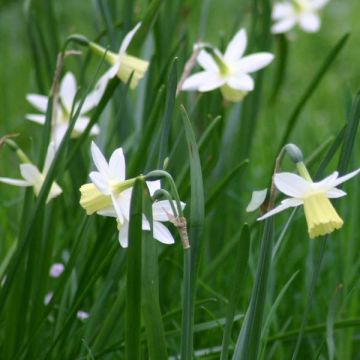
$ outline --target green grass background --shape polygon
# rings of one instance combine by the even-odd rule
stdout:
[[[216,324],[224,315],[229,291],[234,286],[232,272],[235,256],[232,251],[207,275],[208,268],[229,243],[234,242],[234,234],[240,230],[243,221],[253,222],[256,215],[246,214],[244,210],[253,189],[266,188],[285,123],[298,100],[332,48],[343,34],[350,32],[349,41],[326,75],[303,111],[290,140],[299,145],[307,156],[311,154],[331,136],[336,135],[343,125],[346,117],[346,103],[350,93],[354,95],[360,86],[360,23],[358,18],[360,2],[356,0],[331,0],[322,15],[322,27],[319,33],[312,35],[297,31],[290,36],[289,55],[285,80],[276,104],[270,103],[270,95],[274,85],[274,64],[266,71],[257,130],[254,137],[250,164],[241,179],[241,193],[238,185],[231,183],[223,192],[214,209],[207,213],[204,235],[210,245],[205,248],[200,270],[198,301],[205,303],[197,305],[195,324],[212,321],[213,329],[195,334],[195,349],[201,349],[221,345],[222,328]],[[0,135],[19,132],[18,143],[35,157],[39,139],[39,126],[24,120],[24,115],[32,110],[24,97],[30,92],[38,93],[23,9],[23,3],[18,1],[3,1],[0,5]],[[336,290],[343,283],[342,308],[336,313],[340,319],[359,318],[358,259],[360,253],[358,223],[360,214],[358,180],[344,186],[349,195],[337,205],[345,223],[344,228],[333,236],[328,244],[309,322],[313,324],[325,323],[330,306],[337,299]],[[319,240],[308,241],[304,217],[299,210],[286,237],[278,258],[272,269],[267,310],[291,275],[300,270],[299,274],[284,297],[271,322],[270,336],[298,328],[300,323],[311,275],[313,260],[318,251]],[[188,32],[191,45],[202,32],[204,40],[223,46],[239,27],[249,27],[252,1],[208,1],[208,15],[202,13],[203,1],[182,1],[181,11],[176,16],[176,34]],[[92,40],[104,26],[93,1],[64,1],[54,2],[58,20],[59,36],[62,41],[71,33],[82,33]],[[166,249],[160,260],[161,305],[164,313],[171,313],[165,322],[165,330],[174,331],[178,330],[180,299],[172,296],[179,291],[181,279],[181,253],[177,247]],[[4,258],[18,231],[24,191],[0,183],[0,259]],[[260,227],[254,226],[252,232],[251,256],[249,262],[249,276],[241,286],[242,294],[237,313],[245,313],[257,264]],[[358,359],[360,351],[358,332],[352,329],[339,331],[336,338],[338,359]],[[16,155],[4,150],[0,152],[0,176],[19,177]],[[322,332],[307,339],[300,358],[314,357],[320,348],[322,360],[327,358],[326,351],[320,347],[326,336]],[[268,348],[265,358],[288,359],[294,345],[293,341],[285,341]],[[70,220],[65,213],[80,212],[75,194],[72,199],[68,196],[57,214],[64,227]],[[205,183],[205,195],[209,195],[217,182],[231,167],[226,166],[214,172]],[[289,215],[289,211],[276,218],[275,234],[279,234]],[[204,99],[204,115],[211,107],[211,101],[219,101],[219,96],[205,94]],[[359,166],[359,146],[357,141],[351,160],[351,169]],[[176,354],[178,337],[169,337],[170,354]],[[98,291],[94,285],[94,291],[82,305],[90,307]],[[54,246],[53,260],[60,258],[62,243]],[[69,235],[63,228],[56,231],[56,240]],[[77,72],[79,63],[71,59],[68,66]],[[225,105],[227,114],[235,110],[241,105]],[[293,165],[285,160],[283,167],[293,172]],[[140,13],[145,1],[138,1],[135,8]],[[231,165],[238,163],[237,154],[231,154]],[[238,322],[232,335],[235,342],[239,329]],[[268,47],[278,55],[275,44],[268,43]],[[336,170],[335,159],[326,172]],[[185,60],[182,53],[178,54],[181,66]],[[74,330],[78,340],[82,330]],[[202,125],[195,122],[199,135]],[[222,223],[224,216],[228,217],[226,227]],[[174,166],[175,178],[180,169]],[[310,169],[315,172],[319,161]],[[210,156],[224,156],[222,152]],[[100,123],[106,123],[105,116]],[[94,223],[99,226],[97,218]]]

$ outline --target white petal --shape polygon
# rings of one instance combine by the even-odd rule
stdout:
[[[34,94],[28,94],[26,97],[27,101],[34,107],[40,111],[44,113],[46,113],[47,108],[48,104],[48,97],[42,95]]]
[[[100,134],[100,127],[96,124],[94,124],[91,129],[90,131],[90,135],[95,136]]]
[[[84,132],[88,125],[90,121],[90,118],[88,117],[82,116],[78,118],[74,126],[74,132],[78,134],[79,135]],[[96,124],[94,124],[91,129],[90,132],[91,135],[97,135],[100,133],[100,129],[98,125]]]
[[[56,151],[55,143],[53,142],[51,142],[48,147],[44,165],[43,172],[43,173],[45,177],[54,159]]]
[[[336,186],[350,179],[360,173],[360,168],[352,172],[338,178],[334,182],[334,186]]]
[[[55,143],[55,147],[58,148],[68,128],[68,125],[66,124],[58,124],[54,127],[52,135],[54,143]]]
[[[312,0],[312,1],[311,5],[313,9],[318,10],[325,6],[329,1],[330,0]]]
[[[124,216],[118,200],[113,193],[110,193],[112,201],[113,206],[117,215],[118,220],[122,225],[125,221]]]
[[[271,28],[271,32],[274,34],[283,33],[287,32],[295,26],[296,22],[297,22],[295,17],[288,17],[290,18],[286,18],[275,23]]]
[[[108,182],[108,178],[101,173],[100,172],[92,171],[89,176],[91,180],[100,192],[106,195],[109,195],[111,191],[110,190]]]
[[[244,73],[239,73],[227,79],[227,84],[232,88],[239,90],[246,91],[252,91],[254,88],[254,80],[248,75]]]
[[[133,188],[128,188],[120,193],[118,196],[118,206],[120,207],[122,215],[123,215],[126,220],[129,220],[130,214],[130,208],[132,192]]]
[[[157,181],[147,181],[146,184],[149,190],[150,195],[152,196],[157,190],[161,189],[161,181],[159,180],[155,180]]]
[[[275,20],[280,20],[281,18],[285,18],[292,17],[294,14],[294,10],[293,5],[292,5],[289,3],[276,3],[273,8],[272,15],[272,19]]]
[[[257,219],[259,221],[263,220],[267,218],[285,210],[291,207],[295,207],[299,206],[303,204],[303,201],[299,199],[286,199],[282,201],[281,204],[265,214]]]
[[[22,187],[26,187],[31,186],[33,185],[27,181],[18,179],[7,178],[5,177],[0,177],[0,181],[1,183],[5,183],[11,185]]]
[[[241,29],[239,32],[238,31],[228,45],[226,50],[225,53],[224,57],[226,61],[232,62],[241,58],[245,51],[247,44],[247,37],[245,29]]]
[[[45,115],[30,114],[26,114],[26,119],[43,125],[44,123],[45,125],[46,118],[45,120]]]
[[[175,216],[170,203],[169,200],[161,200],[163,201],[158,201],[153,203],[152,206],[152,210],[153,220],[162,222],[169,221],[169,215]],[[186,204],[182,202],[180,203],[182,210],[184,209]],[[174,208],[177,209],[176,201],[172,201]]]
[[[337,182],[335,182],[338,177],[338,172],[336,171],[322,180],[318,182],[314,182],[312,185],[312,189],[319,191],[323,191],[325,192],[336,186],[335,183]]]
[[[105,80],[107,78],[109,80],[113,78],[118,74],[121,64],[118,58],[118,61],[103,75]]]
[[[119,238],[119,242],[121,246],[121,247],[126,248],[128,247],[128,238],[129,224],[130,223],[126,222],[120,226],[118,240]]]
[[[110,173],[109,166],[105,158],[100,150],[96,144],[92,140],[91,147],[91,151],[93,160],[95,165],[99,172],[103,174],[104,176],[109,177]]]
[[[203,71],[192,75],[185,80],[182,86],[182,90],[185,91],[199,90],[200,87],[205,86],[211,81],[213,72],[205,71]]]
[[[96,83],[94,91],[90,92],[85,99],[85,100],[81,109],[81,113],[84,114],[91,110],[92,109],[96,106],[97,106],[101,99],[105,89],[104,82]]]
[[[63,104],[69,113],[71,111],[73,102],[76,94],[76,81],[74,76],[71,72],[67,72],[63,78],[61,82],[60,89],[60,97]]]
[[[115,66],[117,66],[120,64],[117,64],[113,66],[106,72],[101,76],[97,83],[96,83],[94,92],[96,92],[100,98],[101,98],[105,91],[108,83],[116,74],[117,72],[114,74],[110,73],[114,70],[111,69]]]
[[[130,43],[136,32],[137,32],[141,25],[141,22],[139,22],[131,31],[127,33],[123,40],[119,50],[119,54],[125,53]]]
[[[51,187],[47,198],[47,202],[48,202],[52,199],[58,196],[62,193],[62,190],[60,186],[55,182],[54,182]]]
[[[307,13],[303,13],[300,15],[299,22],[300,26],[304,31],[311,32],[317,32],[320,28],[320,19],[318,15],[314,13],[308,12]]]
[[[42,176],[38,169],[35,165],[26,163],[28,164],[21,164],[20,166],[20,170],[21,174],[25,180],[33,185],[33,186],[41,184],[43,181]]]
[[[172,235],[165,225],[164,227],[164,225],[162,223],[155,221],[153,223],[153,234],[154,238],[162,243],[167,244],[173,244],[175,241]]]
[[[117,217],[117,215],[113,206],[109,207],[107,207],[103,209],[97,211],[97,214],[102,216],[111,217]]]
[[[216,64],[211,55],[204,50],[201,50],[197,58],[197,61],[201,66],[204,70],[211,71],[215,72],[218,71],[218,68]]]
[[[198,90],[198,91],[203,92],[211,91],[215,89],[219,88],[226,83],[226,79],[222,77],[221,77],[219,73],[210,73],[210,75],[207,80],[207,82],[201,85],[200,86]]]
[[[112,177],[113,177],[119,181],[124,181],[125,179],[126,167],[125,160],[122,148],[121,147],[117,149],[112,153],[109,163],[109,169]]]
[[[90,119],[91,118],[84,116],[80,116],[76,121],[76,122],[74,126],[74,130],[73,130],[76,134],[76,136],[80,135],[86,128],[89,123]]]
[[[326,196],[329,198],[337,198],[342,197],[346,195],[346,194],[347,193],[342,190],[335,188],[334,188],[327,191]]]
[[[311,188],[312,184],[313,183],[306,180],[300,176],[296,174],[285,172],[275,174],[274,181],[276,186],[278,190],[291,197],[299,198],[303,197]]]
[[[249,203],[246,208],[246,212],[252,212],[256,210],[262,205],[266,198],[267,192],[268,190],[266,189],[262,189],[264,190],[253,191],[252,194],[251,199]]]
[[[149,231],[151,230],[149,221],[147,219],[144,214],[142,217],[142,230]]]
[[[257,71],[265,67],[272,62],[274,58],[274,54],[263,52],[265,53],[258,53],[251,55],[245,57],[236,62],[236,68],[239,72],[250,73]]]

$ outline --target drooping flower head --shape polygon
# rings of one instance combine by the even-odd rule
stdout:
[[[122,247],[128,247],[128,234],[132,188],[137,178],[126,179],[126,164],[122,148],[116,149],[111,156],[108,163],[94,141],[91,146],[91,150],[94,163],[98,171],[94,171],[90,173],[90,178],[92,182],[81,186],[80,191],[81,193],[80,204],[86,211],[88,215],[95,213],[99,215],[112,217],[116,218],[119,232],[119,242]],[[159,201],[152,204],[153,214],[153,232],[154,238],[163,243],[168,244],[175,243],[170,231],[160,222],[169,221],[169,216],[175,216],[169,201]],[[146,181],[151,196],[161,187],[160,181]],[[145,216],[143,216],[142,227],[143,230],[150,230],[150,225]],[[184,202],[180,206],[185,207]]]
[[[59,145],[67,130],[69,125],[72,108],[76,109],[79,103],[74,104],[77,88],[76,80],[74,76],[71,72],[67,72],[63,78],[60,85],[59,100],[55,105],[52,122],[52,138],[57,148]],[[83,132],[89,123],[90,119],[85,114],[94,108],[99,102],[103,94],[103,88],[98,87],[86,97],[78,118],[75,123],[74,128],[70,137],[76,138]],[[26,100],[43,114],[27,114],[26,119],[33,121],[42,125],[45,125],[46,114],[48,103],[48,97],[43,95],[35,94],[29,94],[26,96]],[[99,135],[99,127],[95,124],[90,131],[90,135]]]
[[[0,177],[0,182],[16,186],[23,187],[33,187],[35,195],[38,196],[40,192],[48,172],[55,156],[56,149],[54,143],[50,143],[47,152],[44,167],[41,173],[38,168],[27,160],[26,161],[28,162],[20,164],[20,172],[23,178],[24,179],[15,179],[4,177]],[[51,186],[47,199],[47,202],[61,194],[62,190],[58,184],[55,181]]]
[[[331,203],[329,199],[333,198],[337,198],[347,195],[344,191],[337,188],[337,186],[360,173],[360,168],[346,175],[339,177],[338,171],[318,182],[313,182],[303,163],[298,163],[297,166],[301,176],[291,173],[283,172],[274,175],[274,183],[277,189],[286,195],[290,197],[282,201],[281,204],[257,219],[262,220],[291,207],[295,207],[303,205],[310,238],[328,234],[342,227],[343,221],[340,217]]]
[[[272,33],[285,33],[291,30],[294,26],[298,25],[303,31],[312,33],[316,32],[320,29],[321,23],[319,15],[319,11],[324,7],[329,0],[294,0],[290,1],[275,3],[272,13],[272,19],[276,22],[272,27]]]
[[[134,56],[128,55],[126,51],[131,41],[141,25],[139,22],[124,38],[123,42],[122,42],[118,53],[111,52],[100,46],[92,42],[89,45],[93,51],[103,57],[112,67],[103,75],[101,80],[105,82],[114,77],[117,76],[122,82],[127,83],[132,74],[132,78],[129,87],[134,90],[138,84],[139,80],[143,78],[149,65],[149,62],[141,59]]]
[[[241,101],[246,94],[254,89],[255,85],[254,81],[249,74],[253,73],[267,66],[273,60],[274,56],[270,53],[264,52],[243,56],[247,46],[247,37],[245,29],[241,29],[233,38],[228,45],[223,55],[218,49],[214,48],[205,47],[206,49],[201,50],[196,60],[204,70],[188,77],[184,82],[181,90],[188,91],[196,90],[200,92],[207,92],[219,88],[225,99],[234,102]]]

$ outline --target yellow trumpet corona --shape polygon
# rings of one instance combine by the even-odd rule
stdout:
[[[304,210],[308,228],[309,235],[311,239],[312,239],[318,236],[329,234],[335,230],[340,229],[343,225],[343,221],[338,214],[328,198],[322,193],[314,194],[304,198]]]
[[[90,215],[98,211],[108,207],[112,206],[111,196],[102,194],[93,183],[87,183],[80,187],[81,196],[80,200],[80,204],[86,211],[87,215]]]

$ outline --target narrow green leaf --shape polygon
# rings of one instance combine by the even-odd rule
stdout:
[[[328,314],[326,322],[326,341],[328,353],[328,359],[333,360],[335,356],[335,347],[334,330],[334,326],[336,318],[337,313],[341,304],[343,293],[343,287],[338,287],[335,291],[334,295],[333,295],[331,300],[329,306]]]
[[[208,197],[206,201],[206,207],[207,211],[211,209],[214,205],[216,200],[222,193],[226,187],[231,181],[231,180],[250,162],[246,159],[236,166],[227,174],[220,181],[214,188],[214,189]]]
[[[273,220],[270,216],[265,222],[261,244],[255,282],[252,292],[246,316],[239,335],[233,356],[233,360],[257,359],[260,345],[260,340],[262,328],[264,310],[266,301],[267,289],[272,252],[273,230]]]
[[[288,48],[289,46],[286,34],[279,34],[276,38],[276,44],[278,50],[276,56],[276,62],[275,66],[276,66],[274,78],[274,86],[273,91],[271,97],[271,103],[275,102],[283,84],[285,77],[288,60]]]
[[[166,95],[166,102],[163,120],[162,121],[162,129],[161,133],[159,154],[158,161],[158,168],[162,168],[163,162],[168,155],[169,151],[169,136],[171,127],[171,123],[175,101],[177,82],[177,63],[178,61],[176,57],[173,61],[170,71],[167,83]]]
[[[344,135],[344,139],[341,153],[339,161],[338,170],[340,174],[345,173],[348,167],[351,156],[354,146],[359,124],[360,116],[360,90],[356,96],[351,110],[350,117],[347,122]]]
[[[159,300],[159,291],[158,244],[152,237],[152,233],[146,232],[142,248],[143,249],[142,256],[142,311],[146,332],[149,355],[149,359],[156,360],[164,360],[168,359],[166,347],[165,335],[161,312]],[[147,189],[144,203],[145,215],[152,227],[153,221],[152,218],[152,206],[149,192]]]
[[[326,74],[330,67],[341,51],[348,40],[349,34],[345,34],[337,43],[326,58],[324,62],[304,92],[289,118],[287,122],[286,128],[284,134],[280,143],[279,150],[276,152],[279,153],[282,147],[287,143],[301,113],[310,98],[317,88],[325,74]]]
[[[220,359],[223,360],[227,360],[228,356],[229,346],[231,338],[231,334],[236,308],[239,302],[242,292],[247,274],[248,261],[250,245],[250,232],[248,224],[244,224],[242,231],[238,240],[238,244],[235,258],[236,262],[234,267],[233,282],[234,285],[232,287],[227,310],[226,319],[226,323],[223,336],[222,347]]]
[[[196,290],[196,281],[198,269],[198,262],[200,250],[200,242],[204,218],[204,196],[203,181],[201,167],[200,158],[194,132],[186,112],[185,108],[181,106],[182,119],[186,137],[189,154],[191,181],[190,225],[189,232],[190,248],[185,250],[184,257],[184,276],[183,280],[184,284],[183,301],[182,331],[181,346],[181,360],[191,360],[193,356],[193,337],[194,315],[194,306]]]
[[[140,46],[144,41],[146,37],[149,33],[153,25],[157,18],[162,5],[164,1],[165,0],[152,0],[148,5],[145,11],[145,14],[143,18],[141,23],[141,27],[136,35],[133,40],[130,46],[135,48],[136,47]]]
[[[141,270],[142,266],[141,261],[142,237],[142,219],[143,197],[143,180],[136,180],[133,188],[131,200],[130,211],[129,236],[129,242],[127,252],[127,274],[126,297],[126,320],[125,343],[125,359],[130,360],[140,360],[140,338],[141,316]]]

